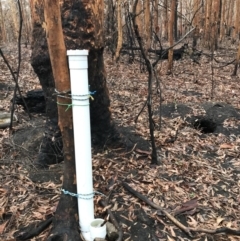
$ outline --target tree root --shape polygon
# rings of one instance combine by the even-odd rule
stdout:
[[[63,223],[62,224],[62,225],[58,223],[58,224],[54,230],[54,227],[47,239],[47,241],[72,241],[70,240],[78,241],[82,241],[81,237],[80,236],[79,230],[75,228],[69,227],[65,227],[69,224]]]
[[[53,218],[52,217],[48,219],[41,222],[35,223],[32,224],[17,231],[14,235],[17,241],[18,240],[26,240],[34,237],[37,236],[47,228],[52,222]]]

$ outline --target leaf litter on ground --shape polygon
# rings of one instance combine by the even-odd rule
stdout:
[[[145,72],[141,72],[137,61],[129,65],[126,58],[122,57],[118,63],[114,63],[107,52],[105,58],[107,74],[107,83],[110,95],[112,116],[120,130],[124,131],[128,138],[137,144],[135,148],[127,153],[109,149],[93,150],[93,166],[94,188],[106,195],[111,193],[109,203],[124,231],[124,240],[148,240],[156,238],[156,240],[191,240],[183,233],[160,212],[155,210],[123,189],[121,182],[126,181],[130,186],[153,202],[176,217],[180,222],[192,228],[213,229],[221,227],[240,229],[240,166],[239,162],[240,136],[211,133],[204,136],[199,130],[192,128],[184,118],[176,117],[162,117],[161,128],[159,113],[160,100],[155,82],[153,89],[153,116],[156,128],[155,135],[159,158],[161,165],[157,166],[150,166],[151,156],[147,109],[144,109],[136,123],[135,120],[147,98],[147,76]],[[29,177],[31,172],[37,172],[34,162],[37,153],[28,153],[11,141],[12,133],[7,129],[1,129],[0,134],[0,234],[4,241],[14,239],[14,232],[37,221],[41,221],[53,215],[60,196],[61,181],[57,183],[53,181],[43,182],[33,182]],[[214,99],[211,101],[211,67],[208,59],[204,56],[201,60],[201,65],[195,65],[188,57],[174,63],[174,69],[173,76],[165,75],[166,61],[161,62],[157,70],[161,84],[162,98],[162,104],[174,103],[176,107],[183,103],[192,108],[190,115],[203,115],[205,111],[200,104],[207,101],[230,103],[235,109],[240,109],[239,95],[240,89],[238,77],[229,77],[234,69],[231,65],[223,68],[214,70]],[[30,65],[30,49],[23,48],[23,66],[21,71],[19,84],[23,92],[41,87]],[[0,83],[11,87],[7,96],[1,100],[0,111],[9,111],[14,85],[10,75],[0,59],[1,70]],[[31,125],[22,109],[18,107],[15,112],[23,122],[15,127],[15,131],[27,125]],[[239,127],[239,120],[231,118],[223,122],[225,127],[234,129]],[[102,197],[95,196],[95,207],[96,217],[105,214],[105,209],[99,206],[97,201]],[[240,240],[237,236],[218,234],[218,240]],[[209,234],[201,233],[193,240],[211,240]],[[46,240],[48,229],[37,237],[30,240]],[[12,66],[17,60],[13,53],[7,56]],[[10,46],[8,51],[17,54],[16,46]],[[7,89],[1,89],[1,96],[6,93]],[[54,170],[55,164],[50,168]]]

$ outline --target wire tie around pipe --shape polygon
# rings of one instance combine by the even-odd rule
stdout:
[[[93,102],[94,99],[92,95],[88,94],[86,95],[71,95],[72,97],[65,96],[61,95],[57,95],[57,96],[62,98],[69,99],[77,101],[85,101],[89,99],[90,98]],[[84,99],[72,98],[73,97],[84,97],[82,96],[86,96],[89,97]]]
[[[57,95],[57,96],[62,98],[69,99],[77,101],[86,101],[90,98],[91,100],[95,100],[94,99],[91,95],[81,95],[81,96],[81,97],[86,96],[89,98],[82,99],[74,98],[66,96],[61,95]],[[80,95],[74,95],[72,96],[76,96],[79,97]]]
[[[85,104],[80,105],[68,104],[66,104],[57,102],[56,101],[57,105],[66,106],[67,106],[67,107],[65,111],[69,110],[72,106],[89,106],[89,103],[84,105]]]
[[[93,195],[98,195],[106,197],[107,196],[100,192],[96,191],[95,191],[89,194],[78,194],[70,192],[64,189],[61,189],[62,192],[66,195],[68,195],[82,199],[91,199],[95,196]]]
[[[89,94],[83,95],[72,95],[70,90],[63,91],[61,92],[56,89],[55,90],[56,94],[53,95],[57,95],[57,96],[62,98],[69,99],[77,101],[86,101],[90,98],[93,102],[94,99],[92,95],[93,95],[97,92],[95,91],[89,91]],[[89,103],[87,104],[78,105],[68,104],[61,103],[57,102],[57,104],[63,106],[67,106],[67,107],[65,111],[69,110],[72,106],[89,106]],[[74,97],[84,97],[86,96],[89,97],[85,99],[71,98]]]
[[[63,106],[67,106],[66,110],[65,111],[65,112],[71,108],[72,106],[72,104],[66,104],[57,102],[56,101],[57,105]]]
[[[84,99],[72,98],[70,96],[70,99],[77,101],[87,101],[90,97],[91,100],[95,100],[94,99],[91,95],[87,94],[89,95],[71,95],[74,97],[81,97],[85,96],[89,97]]]

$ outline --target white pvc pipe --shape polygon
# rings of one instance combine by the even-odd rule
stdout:
[[[83,236],[86,241],[90,241],[90,223],[94,218],[94,212],[93,195],[87,195],[93,193],[92,165],[91,148],[90,122],[89,99],[88,69],[88,50],[68,50],[67,53],[69,61],[70,76],[71,84],[72,104],[73,118],[74,138],[76,170],[77,188],[77,193],[81,195],[78,199],[78,206],[79,222],[81,231]]]

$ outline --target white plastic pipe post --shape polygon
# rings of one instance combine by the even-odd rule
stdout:
[[[93,195],[87,195],[93,193],[92,167],[91,146],[90,123],[89,98],[88,69],[88,50],[68,50],[67,53],[69,61],[70,77],[71,84],[72,104],[73,117],[74,139],[76,169],[77,189],[77,193],[82,195],[78,199],[78,207],[79,221],[80,227],[82,234],[86,241],[90,241],[90,223],[94,218],[94,212]]]

